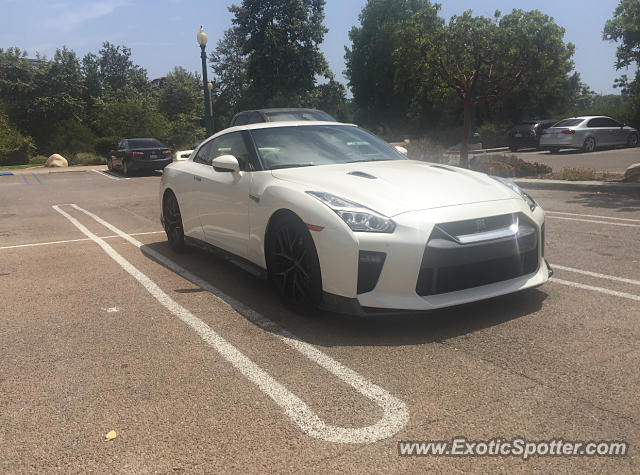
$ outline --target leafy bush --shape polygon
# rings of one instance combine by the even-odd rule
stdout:
[[[500,154],[489,154],[473,157],[470,161],[470,166],[473,170],[483,172],[492,175],[504,177],[519,177],[534,176],[542,174],[547,174],[552,172],[552,168],[547,165],[535,162],[528,162],[521,159],[514,155]]]
[[[562,174],[562,179],[569,181],[588,181],[593,179],[594,175],[594,170],[590,169],[570,168],[564,168]]]
[[[424,137],[422,138],[410,141],[405,147],[408,152],[408,158],[414,160],[419,160],[439,163],[443,161],[444,148],[440,144],[435,142],[429,138]]]
[[[477,129],[484,149],[503,147],[507,145],[507,131],[509,126],[505,124],[487,123]]]
[[[31,137],[25,137],[18,131],[10,126],[8,120],[4,114],[0,112],[0,165],[16,165],[27,164],[30,157],[35,151],[35,146]]]
[[[37,155],[35,156],[30,158],[28,162],[29,164],[34,165],[44,165],[48,159],[49,158],[43,155]]]
[[[107,158],[112,150],[116,149],[121,137],[113,136],[109,136],[107,137],[101,137],[96,140],[94,146],[95,152],[99,155]]]
[[[89,153],[77,153],[72,156],[69,160],[69,165],[101,165],[106,163],[106,160],[102,157]]]

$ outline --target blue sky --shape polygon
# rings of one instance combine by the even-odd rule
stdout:
[[[150,78],[163,76],[175,66],[181,66],[193,71],[200,71],[199,47],[196,42],[197,31],[202,23],[209,36],[209,51],[231,24],[231,16],[226,7],[241,0],[161,0],[153,1],[131,0],[0,0],[0,48],[15,46],[26,49],[30,56],[37,51],[49,57],[53,56],[56,48],[65,45],[81,56],[89,52],[97,52],[104,40],[131,47],[134,62],[147,69]],[[614,67],[616,45],[601,40],[604,22],[611,16],[619,0],[563,0],[550,2],[541,2],[537,7],[566,29],[565,41],[571,41],[576,45],[575,68],[595,92],[606,93],[618,92],[612,87],[615,78],[626,71],[616,71]],[[325,23],[329,31],[321,48],[338,79],[343,80],[344,60],[344,46],[349,44],[348,32],[352,26],[358,24],[358,15],[367,0],[326,0]],[[470,8],[477,15],[492,16],[496,8],[506,13],[515,8],[532,9],[535,3],[528,0],[442,0],[441,16],[447,18]]]

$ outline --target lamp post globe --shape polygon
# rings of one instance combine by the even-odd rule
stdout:
[[[206,49],[206,45],[208,40],[208,36],[204,31],[202,25],[197,35],[197,41],[201,49],[201,54],[203,74],[203,87],[204,97],[205,119],[205,124],[207,137],[211,136],[213,132],[211,108],[210,89],[208,86],[209,82],[207,78]]]

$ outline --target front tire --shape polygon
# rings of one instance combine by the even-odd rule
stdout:
[[[582,148],[583,152],[589,153],[595,151],[596,147],[596,142],[594,138],[592,137],[587,137],[585,140]]]
[[[174,252],[182,252],[185,250],[184,231],[179,206],[176,197],[173,192],[169,191],[165,195],[163,202],[163,211],[164,227],[167,237],[169,245]]]
[[[318,307],[322,298],[322,282],[319,261],[314,242],[305,224],[296,216],[292,214],[287,214],[276,218],[277,220],[270,227],[266,245],[266,255],[269,279],[276,288],[282,300],[286,306],[297,312],[309,311]]]
[[[636,147],[638,144],[638,135],[635,133],[631,133],[628,138],[627,141],[627,147]]]

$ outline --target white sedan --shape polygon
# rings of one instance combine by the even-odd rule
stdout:
[[[171,248],[179,252],[187,244],[222,250],[238,262],[251,265],[272,281],[285,303],[298,311],[316,307],[353,314],[392,313],[399,310],[427,310],[480,300],[542,285],[552,273],[544,258],[544,212],[535,201],[510,181],[459,168],[409,160],[377,137],[353,125],[330,122],[297,121],[252,124],[225,129],[201,143],[189,159],[165,167],[160,188],[161,218]]]

